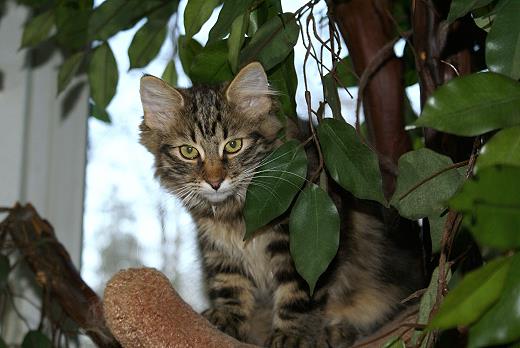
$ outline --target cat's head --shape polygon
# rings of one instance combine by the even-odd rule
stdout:
[[[274,93],[269,87],[265,72],[259,63],[251,63],[242,69],[231,82],[218,86],[196,86],[186,89],[177,89],[170,86],[160,79],[150,76],[144,76],[141,80],[140,94],[144,112],[144,117],[141,127],[141,141],[155,157],[156,173],[164,187],[178,196],[190,208],[203,204],[219,205],[223,202],[243,202],[249,182],[261,161],[275,146],[281,125],[276,116],[277,103],[273,97]]]

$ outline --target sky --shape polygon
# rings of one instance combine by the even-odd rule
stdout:
[[[162,245],[177,249],[177,254],[178,290],[181,296],[197,310],[203,310],[207,305],[203,294],[199,258],[196,247],[194,225],[189,215],[176,198],[161,190],[153,175],[153,156],[138,142],[139,136],[138,128],[143,114],[139,96],[139,79],[145,73],[160,76],[172,56],[173,48],[171,36],[166,40],[158,56],[146,68],[129,70],[127,50],[134,34],[144,22],[139,22],[136,26],[113,37],[109,42],[118,63],[119,79],[116,95],[108,108],[112,121],[111,125],[89,117],[84,227],[84,246],[82,258],[82,275],[91,286],[100,290],[104,287],[99,270],[102,262],[101,250],[109,244],[111,235],[106,229],[111,218],[110,213],[107,209],[111,202],[120,201],[125,204],[135,219],[119,226],[117,233],[129,234],[135,237],[139,246],[137,255],[145,266],[165,269],[168,277],[173,278],[172,265],[163,265]],[[349,124],[354,122],[355,99],[351,99],[345,91],[339,90],[343,113]],[[166,242],[163,238],[156,208],[160,203],[165,207],[167,219],[166,226]],[[206,41],[209,30],[217,19],[217,10],[195,38],[202,43]],[[295,61],[296,71],[302,72],[304,51],[301,38],[296,47]],[[297,91],[298,114],[304,116],[306,112],[302,82]],[[310,84],[309,88],[313,97],[314,108],[321,98],[321,84]],[[307,1],[282,1],[285,12],[293,12]],[[181,64],[177,60],[176,64],[179,74],[178,87],[189,87],[190,81],[182,72]],[[414,109],[418,109],[418,87],[408,89]],[[178,28],[183,32],[182,14],[187,1],[180,1]],[[315,65],[310,63],[307,67],[307,76],[319,76]],[[321,1],[315,9],[315,16],[326,11],[326,3]],[[402,41],[396,47],[396,53],[401,54],[404,45]],[[358,91],[354,88],[349,90],[355,96]],[[169,24],[174,24],[174,17]]]

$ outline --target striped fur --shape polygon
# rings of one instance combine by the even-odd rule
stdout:
[[[277,106],[260,65],[256,63],[243,69],[230,85],[214,86],[198,86],[188,89],[173,89],[157,79],[147,76],[142,79],[141,94],[145,114],[141,129],[141,141],[155,157],[156,175],[167,190],[181,198],[195,219],[211,307],[203,313],[212,323],[225,332],[241,340],[273,347],[347,347],[360,335],[368,333],[387,320],[399,307],[399,302],[419,285],[418,264],[411,263],[415,258],[402,252],[391,240],[383,225],[371,215],[350,210],[343,222],[340,250],[328,270],[320,279],[315,294],[311,297],[305,282],[295,270],[289,251],[289,238],[286,225],[272,224],[257,232],[252,240],[243,242],[245,228],[242,212],[246,190],[255,169],[270,151],[279,145],[276,136],[282,127],[275,115]],[[228,194],[214,197],[208,193],[206,180],[216,171],[222,175]],[[194,145],[202,155],[196,159],[188,161],[179,155],[178,147],[184,144]],[[243,139],[243,149],[236,154],[230,155],[222,151],[225,142],[237,138]],[[269,318],[264,322],[261,317]]]

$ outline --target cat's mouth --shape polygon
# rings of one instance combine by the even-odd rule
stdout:
[[[229,180],[224,180],[218,189],[216,190],[206,183],[201,184],[201,195],[211,203],[219,203],[225,200],[233,194],[233,189],[228,181]]]

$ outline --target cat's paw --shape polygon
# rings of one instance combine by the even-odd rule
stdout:
[[[359,332],[352,326],[347,323],[340,323],[333,325],[329,326],[325,329],[327,338],[327,342],[333,347],[338,348],[346,348],[351,347],[359,336]]]
[[[244,318],[241,316],[231,312],[224,309],[216,308],[210,308],[201,313],[204,317],[221,331],[239,340],[244,341],[246,337],[246,329],[244,323]]]
[[[272,335],[267,342],[266,346],[272,348],[317,348],[328,347],[325,341],[315,337],[311,337],[307,335],[303,334],[288,333],[281,330],[275,330]]]

